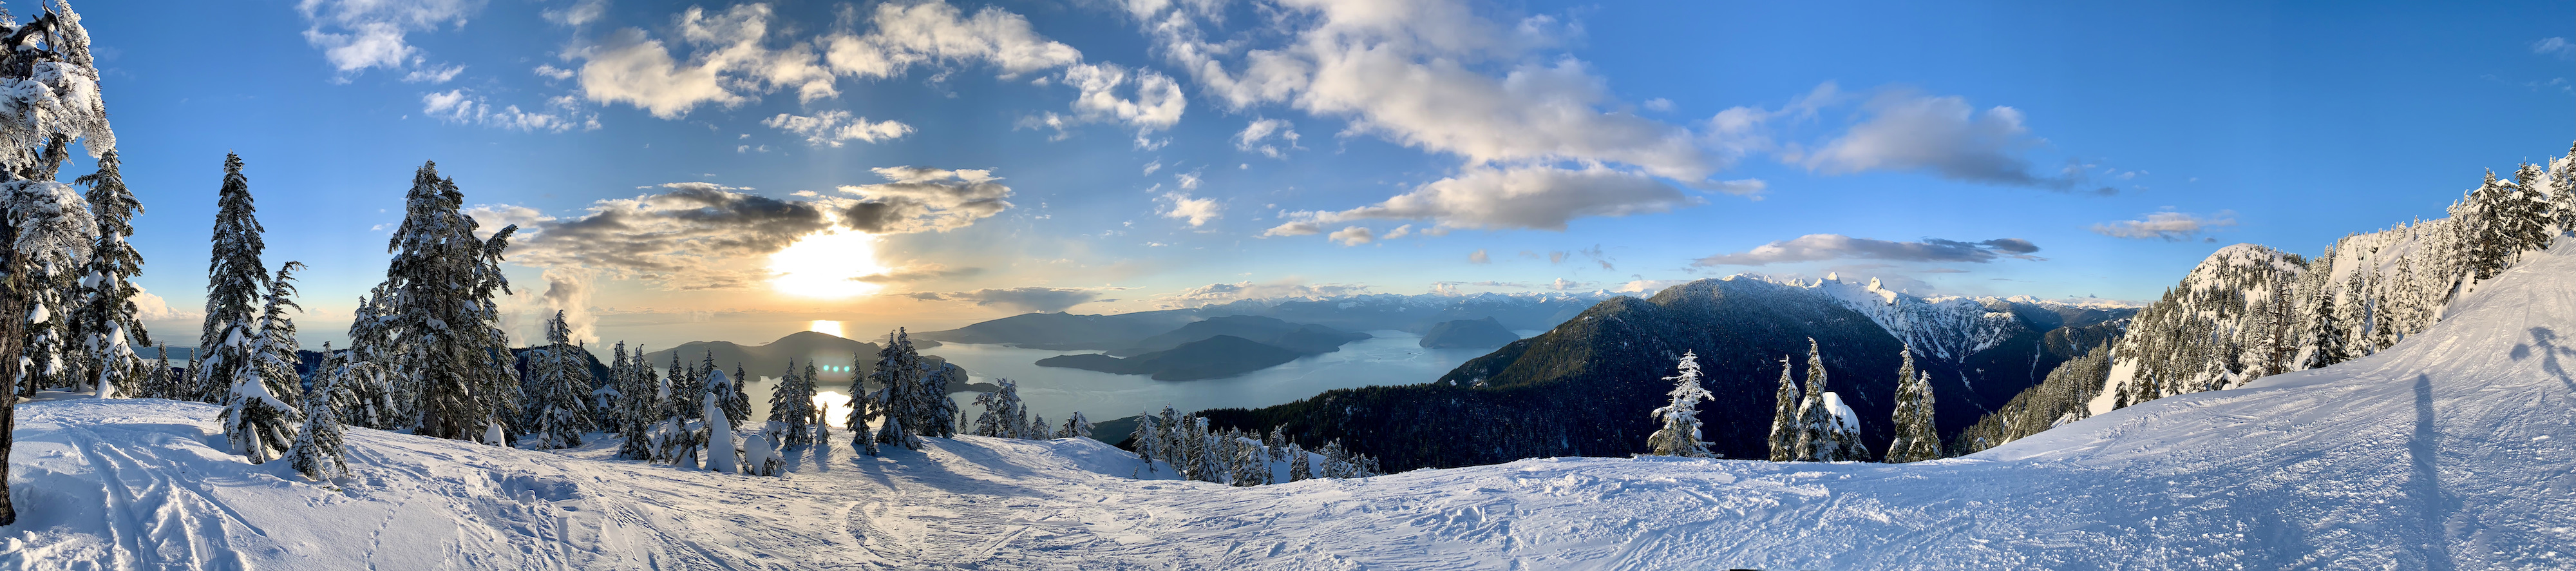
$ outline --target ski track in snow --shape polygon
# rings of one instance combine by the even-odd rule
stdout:
[[[928,450],[802,458],[791,478],[721,475],[612,459],[613,441],[558,453],[502,449],[353,428],[347,435],[356,476],[326,485],[305,482],[281,462],[252,466],[224,452],[211,405],[152,400],[62,400],[23,404],[12,476],[23,521],[0,531],[0,569],[1206,569],[2576,569],[2576,338],[2576,264],[2576,254],[2541,255],[2454,307],[2456,316],[2386,352],[2333,367],[2265,378],[2242,389],[2186,394],[2104,414],[1969,457],[1903,465],[1678,459],[1531,459],[1500,465],[1252,487],[1134,478],[1135,458],[1091,440],[930,439]]]

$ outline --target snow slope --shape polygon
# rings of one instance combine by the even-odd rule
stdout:
[[[332,488],[298,482],[282,464],[251,466],[218,451],[211,406],[144,400],[72,400],[23,404],[13,479],[25,520],[0,532],[0,569],[622,569],[1106,568],[1111,569],[2576,569],[2576,338],[2576,256],[2566,250],[2536,256],[2450,308],[2453,316],[2379,354],[2327,368],[2267,377],[2241,389],[2184,394],[2121,409],[1965,458],[1902,465],[1671,459],[1537,459],[1490,466],[1244,488],[1128,477],[1138,463],[1094,441],[933,440],[928,451],[810,460],[790,479],[727,476],[604,460],[604,447],[563,454],[509,450],[352,429],[355,477]]]

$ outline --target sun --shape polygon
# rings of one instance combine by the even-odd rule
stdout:
[[[844,298],[875,293],[881,289],[881,285],[854,279],[859,277],[881,274],[887,270],[875,260],[876,235],[835,229],[809,234],[770,256],[769,269],[777,275],[770,281],[777,292],[793,296],[819,298]]]

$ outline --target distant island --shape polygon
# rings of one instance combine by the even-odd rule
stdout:
[[[1479,319],[1447,321],[1435,325],[1419,340],[1418,345],[1425,348],[1454,348],[1489,349],[1502,347],[1520,339],[1519,335],[1512,332],[1492,317]]]
[[[1290,362],[1306,354],[1230,335],[1220,335],[1212,338],[1190,342],[1169,350],[1150,352],[1126,358],[1094,353],[1050,357],[1036,362],[1039,366],[1073,368],[1119,374],[1150,375],[1154,380],[1183,381],[1228,377]]]

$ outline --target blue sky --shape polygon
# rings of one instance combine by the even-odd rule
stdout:
[[[335,339],[356,296],[382,277],[385,242],[413,168],[434,159],[490,221],[525,224],[509,307],[523,316],[564,307],[608,341],[765,340],[819,319],[846,322],[853,336],[896,324],[938,329],[1030,310],[1125,311],[1261,296],[1356,292],[1635,290],[1739,272],[1881,278],[1919,293],[2149,299],[2216,247],[2245,241],[2311,253],[2341,235],[2433,215],[2487,170],[2561,155],[2576,136],[2576,7],[2561,3],[2028,3],[1277,1],[706,3],[610,1],[310,0],[304,2],[78,3],[97,42],[129,180],[146,206],[135,241],[151,263],[139,282],[169,303],[155,332],[192,334],[222,154],[243,153],[275,263],[304,260],[308,338]]]

